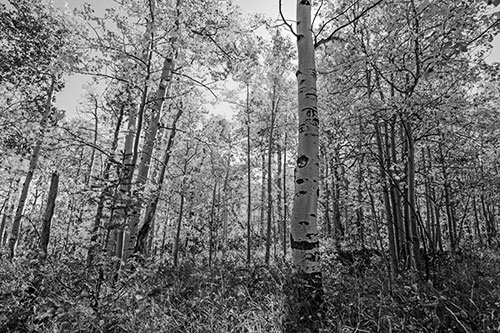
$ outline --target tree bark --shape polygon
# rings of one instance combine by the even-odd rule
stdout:
[[[382,187],[385,210],[386,220],[387,218],[386,224],[388,232],[389,244],[389,250],[391,266],[391,270],[395,272],[397,268],[397,259],[395,242],[394,221],[390,202],[388,184],[388,180],[387,173],[385,169],[385,160],[382,139],[378,123],[374,123],[375,130],[378,150],[379,158],[379,164],[380,176],[382,180]]]
[[[148,129],[142,151],[137,178],[135,185],[139,191],[138,193],[142,191],[147,181],[150,165],[157,134],[158,126],[166,95],[172,79],[172,73],[174,66],[174,61],[173,57],[167,57],[164,62],[158,90],[157,91],[154,105],[149,120]],[[125,247],[124,260],[126,261],[133,252],[136,245],[137,236],[137,232],[142,204],[142,200],[137,200],[136,206],[134,208],[131,213],[128,224],[128,229]]]
[[[48,253],[47,251],[49,242],[50,235],[51,223],[55,207],[55,203],[57,196],[59,181],[59,175],[56,171],[52,175],[50,189],[48,195],[47,204],[43,220],[40,242],[40,256],[42,260],[46,260]]]
[[[285,132],[284,142],[283,161],[283,220],[282,222],[283,226],[282,230],[283,234],[283,257],[286,257],[287,251],[287,244],[288,232],[287,228],[288,220],[288,211],[287,188],[287,150],[288,134],[289,133]]]
[[[133,160],[135,136],[140,134],[136,132],[136,108],[130,107],[127,131],[125,139],[124,150],[121,169],[117,196],[117,206],[112,208],[116,210],[119,225],[115,226],[111,224],[110,228],[116,233],[116,248],[115,253],[118,258],[123,259],[123,245],[125,224],[129,216],[130,197],[131,181],[134,170],[134,164]]]
[[[406,130],[408,145],[408,207],[409,217],[410,245],[411,249],[413,268],[420,272],[422,269],[420,254],[420,244],[418,232],[418,220],[415,196],[415,143],[413,137],[413,132],[410,120],[406,119]]]
[[[292,289],[288,296],[287,309],[284,326],[287,333],[298,332],[319,332],[320,316],[323,295],[318,232],[317,213],[319,190],[319,119],[317,107],[316,73],[315,56],[311,26],[311,1],[297,0],[297,32],[298,66],[297,76],[298,86],[298,112],[299,126],[298,153],[295,182],[295,192],[291,225],[291,245],[293,261],[293,270],[291,279]]]
[[[176,234],[174,248],[173,259],[173,263],[174,267],[177,267],[178,265],[179,245],[180,243],[180,237],[182,221],[184,205],[185,198],[184,193],[181,193],[180,202],[179,215],[177,223]]]
[[[170,160],[173,145],[176,133],[176,125],[182,114],[183,110],[179,108],[173,120],[171,131],[166,147],[161,170],[157,182],[156,188],[147,206],[145,214],[144,222],[138,234],[134,252],[145,254],[145,243],[147,236],[151,231],[152,222],[154,218],[163,186],[167,167]]]
[[[393,216],[395,220],[395,227],[396,229],[395,238],[399,261],[400,263],[406,256],[406,237],[403,217],[401,199],[401,192],[400,183],[393,173],[391,185],[391,199],[393,207]],[[388,162],[388,170],[392,170],[392,166],[396,166],[398,162],[396,151],[396,115],[393,115],[391,122],[390,141],[391,158]]]
[[[246,123],[247,139],[246,155],[247,159],[247,259],[247,265],[250,265],[251,259],[251,223],[252,211],[251,188],[251,141],[250,137],[251,133],[251,129],[250,106],[249,85],[247,82],[246,87],[246,107],[247,119]]]
[[[262,148],[261,157],[261,182],[260,205],[260,238],[258,243],[260,248],[261,241],[264,239],[265,231],[265,227],[266,205],[266,169],[265,150],[266,149]]]
[[[282,189],[282,166],[283,168],[282,159],[282,149],[281,144],[277,144],[276,151],[277,163],[276,185],[277,191],[276,196],[277,200],[276,206],[277,210],[278,224],[277,237],[279,242],[283,244],[281,235],[283,234],[283,217],[282,194],[283,196]]]
[[[272,154],[273,138],[275,118],[279,103],[279,97],[276,101],[273,96],[271,115],[271,120],[269,136],[268,149],[267,172],[267,219],[266,242],[265,263],[269,266],[270,258],[270,250],[272,238],[271,237],[273,223],[272,222],[272,158]],[[275,92],[272,93],[275,95]]]
[[[92,228],[89,249],[87,255],[87,267],[91,267],[93,262],[96,250],[98,244],[99,230],[101,226],[101,221],[104,209],[105,200],[107,195],[109,195],[109,186],[107,183],[109,179],[112,164],[112,160],[116,153],[121,126],[123,120],[125,105],[121,105],[114,132],[113,139],[111,145],[110,155],[107,159],[102,175],[106,187],[102,189],[98,201],[94,223]]]
[[[15,255],[15,249],[18,242],[22,216],[29,189],[38,161],[41,149],[44,139],[45,131],[48,124],[48,119],[52,110],[52,99],[54,94],[56,82],[56,78],[53,74],[51,78],[51,83],[47,97],[45,108],[40,124],[40,132],[34,148],[32,152],[28,171],[25,178],[15,215],[11,231],[11,235],[9,241],[9,256],[11,260]]]
[[[216,195],[217,188],[217,184],[215,181],[212,196],[212,201],[210,214],[209,223],[209,233],[208,237],[209,243],[209,258],[208,263],[209,269],[211,269],[213,264],[214,235],[213,230],[214,230],[215,218]]]

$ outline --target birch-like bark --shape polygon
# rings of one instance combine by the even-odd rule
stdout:
[[[57,196],[59,181],[59,175],[56,171],[52,175],[51,183],[48,195],[47,203],[43,221],[40,242],[40,256],[42,260],[46,259],[48,254],[48,245],[50,237],[51,223],[55,207],[55,203]]]
[[[134,144],[136,133],[136,129],[137,113],[136,108],[130,108],[127,131],[127,134],[125,138],[124,153],[120,178],[120,184],[118,190],[118,207],[116,207],[118,219],[120,224],[116,237],[116,255],[118,258],[122,258],[123,252],[124,228],[129,214],[128,211],[128,202],[130,195],[131,184],[130,182],[134,170],[133,157]]]
[[[311,24],[311,0],[297,0],[297,32],[298,66],[297,76],[298,86],[298,113],[299,125],[298,154],[295,179],[295,192],[291,222],[291,245],[293,262],[292,290],[289,296],[287,317],[285,319],[285,332],[314,332],[318,331],[320,320],[320,312],[322,301],[322,278],[321,274],[317,214],[319,191],[319,119],[317,107],[317,98],[315,56]]]
[[[139,167],[136,184],[137,188],[142,189],[147,181],[151,159],[157,134],[159,120],[168,89],[172,78],[172,72],[174,65],[174,61],[172,57],[167,57],[164,62],[159,87],[156,94],[155,103],[151,114],[145,141],[142,152]],[[129,256],[133,253],[136,244],[138,227],[142,205],[140,200],[134,210],[133,210],[128,222],[128,230],[126,242],[124,250],[124,260],[127,260]]]
[[[172,48],[170,55],[165,58],[158,88],[155,98],[152,112],[149,119],[148,130],[142,152],[139,167],[136,184],[138,189],[142,190],[147,181],[148,177],[149,169],[154,147],[159,122],[164,102],[168,93],[172,79],[172,74],[174,67],[174,61],[177,56],[177,35],[169,39]],[[140,218],[140,214],[143,206],[141,201],[139,200],[133,212],[128,224],[128,230],[124,256],[125,261],[133,253],[136,245],[138,226]],[[151,29],[154,25],[156,4],[156,0],[150,1],[151,21]],[[180,25],[179,17],[182,0],[177,0],[176,5],[177,15],[175,23],[177,31]],[[150,30],[151,40],[154,40],[154,29]]]
[[[147,206],[143,225],[141,228],[137,237],[137,241],[135,247],[135,252],[145,254],[145,241],[149,232],[151,232],[152,222],[154,218],[158,204],[161,191],[162,191],[167,167],[170,160],[173,145],[176,132],[176,126],[179,119],[183,112],[182,108],[179,108],[177,114],[176,114],[172,123],[172,127],[165,152],[164,156],[161,170],[157,182],[156,188]]]
[[[22,217],[29,189],[38,161],[41,149],[44,139],[45,131],[47,127],[49,117],[52,110],[52,100],[55,89],[56,80],[55,76],[52,76],[51,80],[51,85],[49,89],[44,112],[40,124],[40,132],[34,148],[32,152],[29,168],[25,178],[15,215],[11,231],[11,235],[9,241],[9,256],[11,260],[15,255],[15,249],[18,241]]]

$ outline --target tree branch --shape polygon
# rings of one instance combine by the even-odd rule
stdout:
[[[297,33],[293,30],[293,28],[288,22],[285,18],[282,9],[282,0],[279,0],[279,12],[282,20],[284,24],[288,27],[292,34],[296,37],[298,37]]]
[[[366,13],[380,4],[386,0],[380,0],[363,10],[360,14],[356,16],[351,20],[344,24],[338,27],[327,37],[322,39],[315,43],[314,47],[315,49],[322,45],[327,43],[333,40],[340,40],[340,38],[335,36],[334,35],[341,30],[355,22],[365,15]]]

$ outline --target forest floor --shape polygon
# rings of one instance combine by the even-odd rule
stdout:
[[[141,265],[128,275],[112,276],[104,269],[87,269],[85,261],[71,255],[43,263],[28,257],[19,257],[12,262],[4,259],[0,260],[0,332],[115,332],[165,332],[169,333],[200,332],[281,332],[283,312],[283,284],[289,268],[282,261],[271,266],[255,265],[250,267],[232,261],[220,262],[212,269],[198,265],[186,258],[181,266],[175,269],[168,265],[153,263]],[[323,328],[319,332],[500,332],[500,255],[497,250],[466,250],[452,257],[444,255],[431,262],[430,279],[423,281],[410,272],[388,277],[385,260],[376,254],[368,255],[359,252],[325,252],[323,256],[325,300]]]

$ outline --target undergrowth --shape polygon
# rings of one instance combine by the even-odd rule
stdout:
[[[283,305],[282,287],[288,268],[283,262],[269,267],[261,265],[246,266],[242,263],[224,262],[211,269],[188,261],[176,269],[164,263],[144,263],[133,269],[125,268],[119,276],[110,274],[113,263],[103,263],[89,270],[84,261],[76,257],[67,256],[55,261],[40,262],[27,256],[13,261],[0,261],[0,332],[100,332],[104,333],[133,332],[281,332]],[[423,281],[410,272],[388,277],[385,260],[375,252],[369,258],[326,250],[323,256],[323,273],[325,294],[323,332],[500,332],[500,255],[492,251],[469,250],[458,256],[447,258],[436,266],[431,280]]]

